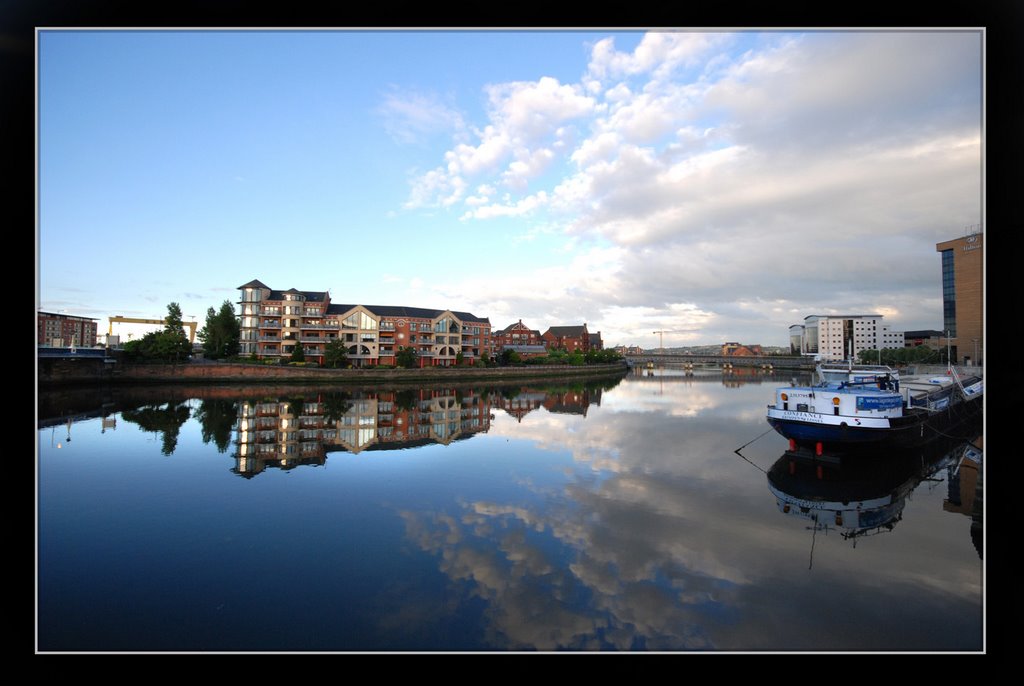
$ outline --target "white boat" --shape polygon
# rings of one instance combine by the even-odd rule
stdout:
[[[881,445],[898,446],[921,445],[946,435],[959,424],[981,412],[984,388],[983,378],[975,376],[963,377],[950,365],[945,375],[927,374],[906,376],[890,366],[820,363],[816,369],[817,382],[806,386],[793,385],[776,389],[774,402],[767,407],[767,422],[794,445],[813,445],[817,450],[868,447]]]

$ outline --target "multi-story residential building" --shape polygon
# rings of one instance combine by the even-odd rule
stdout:
[[[943,308],[943,330],[948,340],[951,360],[958,364],[982,363],[984,344],[983,233],[977,230],[959,238],[936,244],[936,250],[941,256]]]
[[[904,336],[902,332],[892,332],[882,321],[882,314],[870,314],[868,315],[813,315],[805,317],[803,326],[790,328],[791,338],[799,329],[800,339],[800,350],[802,354],[817,355],[824,360],[833,360],[856,359],[861,350],[875,350],[904,347]]]
[[[548,352],[546,342],[541,335],[539,330],[531,329],[523,323],[521,319],[516,323],[512,324],[504,329],[494,332],[493,340],[495,355],[505,351],[515,352],[522,359],[545,356]]]
[[[598,351],[603,350],[603,342],[600,331],[589,334],[589,339],[588,350]]]
[[[372,306],[332,303],[329,292],[288,290],[279,292],[256,280],[241,286],[240,353],[261,358],[278,358],[290,356],[296,345],[302,345],[306,359],[323,364],[326,345],[335,340],[344,342],[349,362],[354,366],[372,366],[395,363],[398,349],[412,346],[417,352],[420,366],[449,366],[461,359],[470,363],[493,354],[490,320],[469,313],[398,306]]]
[[[97,320],[93,318],[75,316],[63,314],[37,311],[38,345],[57,347],[93,347],[97,341]]]
[[[544,345],[544,340],[539,330],[531,329],[523,323],[521,319],[516,323],[512,324],[501,330],[496,331],[493,336],[495,349],[500,350],[506,347],[513,346],[531,346]]]
[[[571,353],[578,350],[585,353],[589,350],[590,340],[586,324],[575,326],[559,326],[551,327],[541,336],[550,350],[563,349]]]

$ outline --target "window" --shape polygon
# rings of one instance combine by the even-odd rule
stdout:
[[[371,330],[377,330],[379,322],[363,312],[357,312],[345,318],[342,322],[342,327],[348,329]]]

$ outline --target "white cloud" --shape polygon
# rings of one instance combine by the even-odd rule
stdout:
[[[552,77],[543,77],[535,82],[519,82],[491,85],[487,89],[490,107],[489,116],[512,138],[526,145],[531,145],[542,140],[556,131],[563,122],[586,115],[591,112],[595,104],[594,98],[584,94],[581,87],[560,83]]]
[[[588,72],[590,76],[598,80],[628,76],[646,73],[662,79],[678,66],[695,64],[698,58],[723,40],[725,35],[712,33],[650,32],[645,35],[632,53],[616,51],[613,38],[599,40],[592,49]]]
[[[941,325],[939,273],[933,246],[979,220],[981,199],[980,58],[976,33],[826,33],[770,36],[739,56],[716,51],[733,39],[715,34],[650,34],[631,52],[618,52],[611,38],[595,43],[586,75],[578,86],[547,79],[490,86],[489,120],[480,144],[452,172],[492,175],[475,183],[502,183],[511,193],[497,202],[494,192],[467,197],[463,220],[515,217],[525,220],[514,241],[529,241],[560,226],[570,240],[564,268],[527,271],[523,279],[477,289],[475,310],[568,323],[584,319],[628,343],[655,330],[695,328],[699,338],[784,345],[789,324],[826,309],[886,312],[912,329]],[[456,183],[426,183],[438,197],[455,198]],[[557,131],[583,133],[561,149],[548,144]],[[593,264],[586,256],[615,256]]]
[[[462,114],[452,106],[445,103],[435,94],[411,92],[393,87],[384,97],[377,110],[385,129],[394,140],[401,143],[419,143],[425,138],[439,133],[454,134],[465,128]]]

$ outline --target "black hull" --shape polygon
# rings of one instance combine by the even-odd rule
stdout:
[[[887,448],[910,448],[928,445],[938,440],[952,438],[962,438],[957,432],[982,416],[982,396],[951,405],[943,410],[934,412],[918,409],[910,410],[907,415],[893,420],[889,428],[882,429],[824,426],[818,424],[770,419],[769,423],[783,436],[801,446],[841,452],[856,451],[869,451]]]

